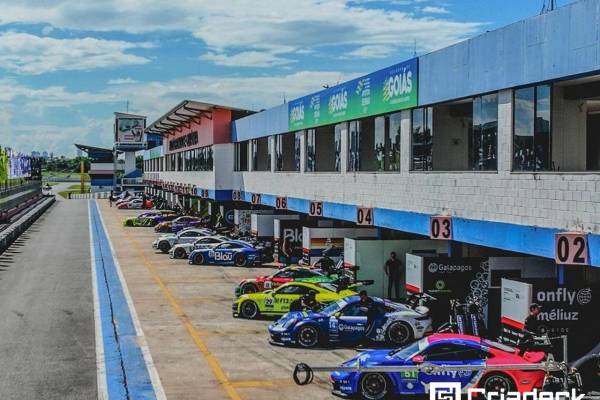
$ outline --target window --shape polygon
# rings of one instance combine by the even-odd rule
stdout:
[[[343,316],[356,317],[362,317],[367,315],[367,313],[363,306],[359,303],[361,302],[357,302],[349,305],[343,309],[342,314]]]
[[[348,140],[348,171],[399,171],[400,167],[399,159],[400,141],[401,117],[400,113],[387,115],[364,119],[350,122],[350,126]]]
[[[513,170],[520,171],[545,171],[550,170],[551,164],[551,85],[539,85],[515,90],[513,105]]]
[[[469,346],[447,343],[443,343],[441,344],[433,345],[423,351],[422,355],[426,357],[426,361],[459,361],[483,359],[487,357],[484,352]]]
[[[496,93],[488,95],[474,98],[472,103],[473,111],[473,125],[470,146],[470,162],[472,170],[497,170],[497,144],[498,122],[498,98]]]
[[[306,172],[314,172],[316,164],[315,161],[315,129],[309,129],[306,134]]]
[[[297,132],[295,133],[290,133],[278,135],[275,136],[275,171],[300,171],[300,137],[303,132]]]
[[[239,142],[234,144],[234,171],[248,171],[248,141]]]
[[[417,108],[412,110],[412,124],[411,128],[412,144],[412,170],[419,171],[431,171],[433,167],[432,146],[433,148],[433,132],[432,128],[433,122],[433,112],[431,107],[426,107],[422,108]]]
[[[271,156],[269,146],[269,137],[264,137],[252,140],[252,171],[271,171]]]
[[[304,287],[305,286],[293,285],[290,285],[282,287],[275,293],[279,294],[298,295],[303,295],[307,293],[308,293],[308,288]]]

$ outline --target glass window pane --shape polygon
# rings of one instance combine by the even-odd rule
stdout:
[[[535,91],[533,87],[519,89],[514,91],[514,125],[513,148],[513,170],[533,171],[535,169],[534,160],[534,149],[533,145],[534,137],[534,103]]]
[[[315,129],[309,129],[306,133],[306,171],[311,172],[315,172]]]
[[[359,167],[359,125],[358,121],[349,121],[348,142],[348,171],[358,171]]]
[[[334,139],[335,147],[335,161],[334,170],[337,172],[341,171],[341,143],[342,135],[346,135],[347,131],[347,123],[342,123],[335,126],[335,135]]]
[[[303,133],[303,131],[299,131],[295,133],[294,140],[294,161],[295,171],[300,171],[301,151],[301,137]]]
[[[373,152],[375,165],[373,165],[375,171],[386,171],[385,159],[386,149],[386,144],[388,135],[387,128],[387,118],[382,116],[375,118],[374,133],[374,145]]]
[[[550,145],[551,133],[551,85],[542,85],[536,87],[536,107],[535,130],[534,140],[535,150],[535,166],[536,170],[550,170],[551,162],[551,149]]]
[[[401,113],[396,113],[389,116],[389,131],[387,140],[389,141],[389,145],[386,146],[388,171],[400,171],[400,149],[401,127]]]
[[[433,141],[432,134],[432,107],[420,108],[412,110],[412,170],[425,171],[432,169],[432,145]]]

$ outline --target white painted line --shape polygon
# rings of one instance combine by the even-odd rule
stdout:
[[[98,214],[107,238],[110,250],[113,257],[114,263],[123,291],[126,300],[130,311],[131,316],[138,340],[152,384],[155,394],[157,400],[167,400],[166,396],[158,373],[152,358],[147,342],[137,315],[137,313],[130,295],[127,284],[123,276],[119,261],[114,250],[112,242],[105,225],[102,213],[98,206]]]
[[[92,275],[93,298],[94,310],[95,332],[96,365],[97,373],[97,400],[108,400],[107,382],[106,373],[103,338],[99,301],[97,282],[97,269],[93,238],[92,222],[91,201],[88,200],[88,217],[89,229],[90,251],[90,259]]]

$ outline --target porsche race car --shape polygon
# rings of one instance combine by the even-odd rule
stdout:
[[[183,259],[188,258],[191,252],[196,249],[202,249],[213,248],[220,244],[231,239],[224,236],[216,235],[214,236],[207,236],[198,238],[193,242],[178,243],[171,247],[169,254],[170,258]]]
[[[176,244],[183,243],[191,243],[195,242],[198,238],[213,235],[213,232],[211,230],[202,228],[201,229],[193,228],[189,228],[184,230],[177,233],[161,235],[152,243],[152,247],[159,250],[164,253],[168,253],[172,246]]]
[[[165,221],[160,223],[155,226],[155,232],[171,232],[175,233],[180,231],[186,228],[194,227],[200,224],[201,220],[198,218],[190,216],[181,216],[169,221]]]
[[[461,391],[471,387],[481,388],[488,392],[504,393],[515,392],[530,392],[534,389],[541,389],[544,383],[545,371],[536,369],[530,370],[511,369],[507,370],[467,370],[439,369],[428,372],[407,371],[397,372],[369,372],[368,367],[395,366],[408,366],[425,363],[433,365],[467,366],[536,364],[544,360],[547,354],[541,352],[526,352],[520,357],[518,350],[508,346],[474,336],[459,334],[434,334],[395,350],[378,350],[366,351],[342,364],[343,367],[361,367],[362,371],[341,372],[337,370],[331,374],[330,380],[333,385],[333,394],[343,397],[355,397],[376,400],[392,397],[411,395],[421,395],[429,392],[431,383],[450,383],[459,384]]]
[[[165,218],[176,218],[176,214],[171,211],[148,211],[141,214],[135,217],[128,217],[123,220],[123,225],[126,226],[138,227],[141,226],[152,226],[156,225],[158,219]]]
[[[211,248],[206,248],[193,250],[190,254],[188,259],[190,264],[199,265],[207,264],[233,266],[243,267],[255,264],[261,262],[261,247],[255,247],[249,243],[238,240],[229,240]]]
[[[254,293],[276,288],[286,283],[294,281],[313,282],[327,282],[334,283],[334,279],[329,277],[317,270],[304,267],[288,267],[274,273],[274,274],[266,276],[261,276],[251,279],[245,279],[236,287],[235,292],[236,297],[242,294]]]
[[[317,302],[325,305],[339,300],[348,296],[353,296],[358,293],[350,289],[344,289],[334,284],[323,282],[314,283],[304,282],[291,282],[285,284],[274,290],[268,290],[263,292],[246,294],[240,296],[232,305],[233,316],[251,319],[255,318],[261,315],[266,316],[281,316],[289,312],[291,304],[312,291],[316,293],[315,297]]]
[[[409,307],[408,305],[392,302],[375,297],[372,298],[375,304],[376,314],[372,327],[366,338],[365,333],[367,322],[367,309],[361,304],[359,296],[351,296],[339,300],[326,306],[318,312],[290,312],[268,327],[272,344],[297,345],[308,348],[320,345],[338,343],[344,345],[355,345],[363,342],[367,339],[372,342],[387,343],[397,346],[403,346],[432,332],[432,321],[429,315],[429,309],[424,306]]]
[[[134,198],[126,202],[123,202],[117,205],[118,210],[119,209],[140,209],[144,207],[144,200],[141,198]]]

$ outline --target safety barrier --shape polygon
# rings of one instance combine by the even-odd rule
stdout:
[[[14,222],[10,224],[7,228],[0,232],[0,254],[4,252],[29,226],[55,202],[55,197],[47,197],[29,211]]]
[[[69,199],[108,199],[110,192],[92,192],[88,193],[70,193],[69,195]]]

